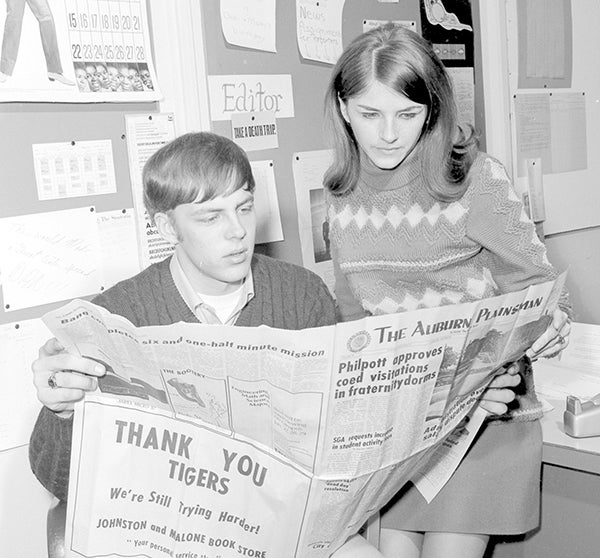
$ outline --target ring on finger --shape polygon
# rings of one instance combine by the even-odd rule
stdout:
[[[559,334],[558,337],[558,341],[560,345],[563,345],[565,342],[565,340],[563,336]]]
[[[52,389],[56,389],[58,386],[56,379],[56,371],[49,376],[47,380],[48,386]]]

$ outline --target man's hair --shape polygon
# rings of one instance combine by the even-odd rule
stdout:
[[[358,179],[360,152],[351,128],[342,115],[339,104],[361,94],[374,82],[379,82],[412,101],[427,106],[427,117],[416,149],[421,151],[422,176],[426,187],[436,199],[448,201],[460,197],[464,191],[464,182],[477,149],[477,142],[473,132],[464,134],[457,125],[455,101],[451,81],[442,63],[429,43],[416,33],[401,26],[390,23],[359,36],[347,46],[334,67],[325,98],[325,118],[334,147],[334,162],[325,175],[325,186],[333,193],[342,194],[353,189]]]
[[[227,196],[241,188],[253,192],[255,185],[250,164],[244,150],[229,139],[210,132],[197,132],[182,135],[162,147],[149,158],[144,166],[142,175],[144,190],[144,202],[151,219],[158,212],[167,212],[182,204],[207,201],[219,196]]]

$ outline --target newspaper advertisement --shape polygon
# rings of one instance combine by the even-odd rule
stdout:
[[[452,431],[468,417],[483,390],[503,363],[519,357],[548,326],[565,278],[518,292],[472,303],[373,317],[326,327],[291,331],[262,326],[253,328],[182,323],[136,328],[128,321],[86,301],[76,300],[45,315],[44,322],[69,351],[103,362],[107,370],[96,391],[76,406],[72,449],[66,539],[67,556],[231,557],[236,556],[318,558],[329,556],[428,462]]]

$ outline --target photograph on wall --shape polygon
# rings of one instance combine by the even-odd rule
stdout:
[[[302,257],[302,265],[318,274],[333,293],[334,286],[333,264],[330,253],[329,230],[327,219],[325,196],[323,185],[323,177],[332,160],[333,154],[332,150],[316,150],[293,153],[292,167],[296,196],[296,203],[298,214],[298,224]]]
[[[312,232],[314,258],[316,263],[331,260],[329,229],[329,223],[327,219],[323,187],[309,190],[309,195],[311,212]]]
[[[161,98],[152,59],[145,0],[98,0],[87,2],[76,0],[7,0],[0,3],[0,33],[2,33],[0,63],[0,102],[22,101],[47,102],[127,102],[154,101]]]

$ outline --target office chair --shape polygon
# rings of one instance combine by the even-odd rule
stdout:
[[[48,510],[47,517],[47,534],[48,558],[64,558],[65,554],[65,537],[66,515],[66,502],[58,501]]]

